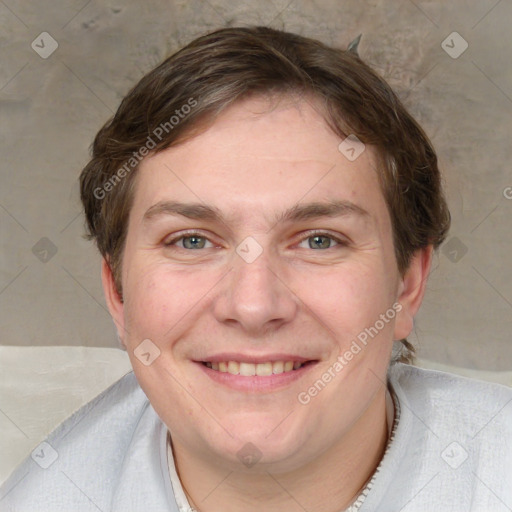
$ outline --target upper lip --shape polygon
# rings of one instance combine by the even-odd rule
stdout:
[[[318,360],[316,359],[291,354],[277,353],[262,355],[252,355],[236,353],[220,353],[197,360],[197,362],[210,362],[215,363],[231,361],[256,364],[261,363],[283,361],[290,361],[303,363],[309,361]]]

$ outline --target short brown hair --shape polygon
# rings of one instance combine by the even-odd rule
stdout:
[[[313,96],[323,107],[325,121],[340,138],[355,134],[363,143],[375,146],[379,157],[379,179],[392,221],[394,246],[398,269],[404,275],[414,251],[432,244],[436,250],[446,237],[450,224],[450,215],[442,190],[436,154],[426,134],[411,116],[386,82],[354,53],[329,47],[316,40],[266,27],[236,27],[221,29],[196,39],[149,72],[126,95],[115,114],[97,133],[92,146],[92,157],[80,175],[81,198],[85,211],[89,239],[95,239],[99,250],[111,267],[118,290],[121,295],[121,267],[129,214],[133,199],[136,170],[142,154],[156,153],[199,133],[204,120],[209,123],[228,106],[253,94],[296,93]],[[413,347],[404,339],[403,360],[411,360]]]

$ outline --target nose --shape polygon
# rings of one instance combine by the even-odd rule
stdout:
[[[220,322],[243,330],[245,334],[252,337],[263,337],[276,330],[281,326],[290,322],[297,315],[298,299],[288,286],[285,269],[268,255],[266,248],[256,260],[249,263],[235,253],[233,259],[233,269],[227,276],[220,294],[216,297],[214,312],[216,319]]]

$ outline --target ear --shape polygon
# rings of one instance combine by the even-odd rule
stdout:
[[[101,275],[103,288],[107,306],[117,329],[118,338],[126,350],[124,338],[125,329],[124,328],[124,305],[121,297],[118,292],[110,265],[104,257],[102,263]]]
[[[399,285],[397,301],[401,304],[402,308],[396,318],[394,333],[394,339],[399,340],[407,337],[411,332],[414,326],[414,317],[419,309],[425,293],[427,280],[431,267],[433,250],[433,246],[430,245],[422,249],[417,250],[414,254],[412,258],[409,266]]]

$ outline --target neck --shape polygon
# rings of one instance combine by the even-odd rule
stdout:
[[[198,459],[183,446],[173,440],[174,459],[179,476],[190,504],[199,512],[235,512],[241,510],[249,512],[264,510],[270,512],[278,511],[339,512],[350,506],[371,477],[383,456],[388,438],[388,431],[386,415],[386,389],[384,385],[375,396],[370,405],[349,430],[337,443],[308,464],[288,473],[273,474],[269,471],[247,473],[232,471],[208,463],[203,459]]]

